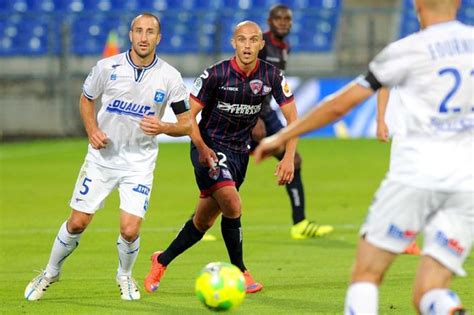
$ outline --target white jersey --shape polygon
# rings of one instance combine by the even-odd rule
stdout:
[[[421,31],[393,43],[384,49],[369,65],[370,71],[381,84],[388,87],[397,87],[399,97],[394,110],[401,110],[401,128],[393,139],[390,166],[387,178],[415,187],[447,191],[474,191],[474,28],[455,21],[433,25]]]
[[[83,94],[90,99],[94,100],[102,94],[101,100],[102,104],[97,117],[99,128],[108,136],[108,142],[105,149],[96,150],[89,145],[86,159],[106,167],[123,170],[145,171],[154,169],[158,150],[158,144],[157,137],[147,135],[140,129],[139,124],[144,115],[155,115],[161,118],[167,106],[173,103],[182,102],[188,103],[188,93],[181,76],[177,70],[161,59],[155,56],[154,60],[148,67],[140,68],[133,64],[129,51],[121,54],[100,60],[92,70],[83,85]]]

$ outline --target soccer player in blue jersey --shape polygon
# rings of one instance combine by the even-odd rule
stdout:
[[[232,264],[236,265],[244,274],[246,282],[246,292],[251,293],[260,291],[264,286],[254,280],[248,271],[243,259],[241,215],[242,213],[239,189],[244,180],[248,163],[252,129],[256,124],[264,99],[271,94],[275,98],[288,122],[293,122],[297,118],[296,108],[293,95],[284,76],[278,68],[258,58],[258,53],[264,46],[261,29],[255,22],[243,21],[236,26],[231,42],[235,50],[235,56],[209,67],[195,80],[190,99],[192,116],[196,117],[202,111],[202,118],[198,125],[194,119],[192,133],[191,156],[197,184],[201,193],[194,217],[184,224],[183,228],[165,251],[153,253],[151,269],[145,280],[145,288],[149,293],[156,290],[167,267],[176,257],[200,240],[204,234],[214,223],[218,216],[222,213],[221,231]],[[293,180],[296,139],[287,142],[286,152],[277,170],[279,184],[285,184]]]
[[[460,5],[460,0],[415,0],[415,8],[422,30],[388,45],[370,62],[368,73],[325,99],[313,110],[300,120],[261,142],[255,151],[256,160],[269,155],[291,138],[323,126],[338,119],[383,86],[390,88],[396,87],[398,99],[394,105],[401,128],[394,135],[391,151],[390,167],[374,198],[367,217],[361,228],[355,263],[345,301],[345,314],[377,314],[379,289],[385,274],[396,257],[422,232],[424,239],[422,255],[414,283],[413,303],[418,313],[434,315],[466,314],[459,297],[449,288],[454,275],[467,276],[463,265],[470,255],[474,240],[474,170],[473,166],[474,150],[474,110],[472,85],[474,76],[474,27],[456,21],[456,12]]]
[[[116,279],[123,300],[140,300],[140,293],[135,281],[132,277],[132,269],[137,258],[140,247],[140,229],[141,223],[148,209],[153,180],[153,173],[158,152],[157,134],[166,134],[172,136],[180,136],[189,134],[191,130],[191,118],[188,103],[188,92],[178,71],[155,54],[156,48],[161,38],[159,18],[146,12],[134,18],[131,24],[129,35],[132,46],[129,51],[99,61],[85,80],[80,101],[80,111],[89,140],[88,152],[78,177],[70,204],[72,211],[67,221],[62,224],[55,239],[46,270],[33,279],[27,286],[24,293],[27,300],[39,300],[51,284],[59,280],[64,261],[75,250],[84,231],[92,220],[96,212],[103,208],[106,197],[117,188],[120,195],[120,232],[117,240],[118,264]],[[160,120],[167,107],[172,107],[178,122],[168,123]],[[95,103],[100,96],[102,105],[96,118]]]
[[[287,57],[291,47],[285,39],[289,33],[292,25],[292,11],[286,5],[280,4],[276,4],[270,9],[268,19],[269,30],[263,34],[265,45],[263,49],[259,53],[259,58],[264,60],[274,65],[283,71],[286,70]],[[329,225],[320,225],[313,221],[306,219],[305,212],[305,199],[304,188],[301,175],[302,156],[296,151],[294,161],[294,175],[293,180],[285,185],[291,204],[293,225],[290,230],[290,234],[293,239],[300,240],[315,237],[323,236],[333,231],[333,227]],[[252,137],[254,141],[253,147],[265,136],[270,136],[276,133],[284,127],[278,116],[276,111],[270,105],[273,96],[268,95],[262,104],[262,108],[259,119],[252,132]],[[285,152],[279,152],[274,155],[280,162],[284,158]]]

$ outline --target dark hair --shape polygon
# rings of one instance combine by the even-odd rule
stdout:
[[[154,18],[157,22],[158,26],[158,33],[161,33],[161,24],[160,20],[157,16],[153,14],[148,12],[143,12],[145,13],[142,13],[133,18],[130,25],[130,30],[134,29],[133,28],[134,22],[135,24],[136,19],[143,16],[150,17]]]
[[[273,17],[276,13],[277,11],[282,10],[286,10],[291,12],[291,10],[287,5],[281,4],[274,4],[270,9],[269,14],[269,18]]]

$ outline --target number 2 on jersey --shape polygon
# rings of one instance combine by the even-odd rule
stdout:
[[[461,107],[456,107],[454,106],[448,107],[448,103],[458,90],[462,82],[462,78],[460,73],[458,69],[454,68],[443,68],[437,73],[441,76],[450,75],[454,78],[454,84],[441,102],[439,109],[439,113],[447,113],[451,111],[456,113],[461,111]],[[471,76],[474,76],[474,69],[470,73]],[[471,110],[474,110],[472,107]]]

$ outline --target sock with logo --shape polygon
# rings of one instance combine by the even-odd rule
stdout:
[[[133,266],[137,258],[139,252],[140,246],[140,235],[134,241],[130,242],[126,241],[120,234],[117,241],[117,248],[119,260],[119,265],[117,271],[117,276],[131,276]]]
[[[192,218],[186,222],[176,237],[165,251],[160,254],[158,258],[158,262],[163,265],[166,266],[179,255],[203,238],[204,233],[200,232],[194,225]]]
[[[51,251],[49,260],[45,271],[47,277],[54,277],[60,274],[61,268],[65,260],[75,249],[79,245],[79,241],[82,233],[78,234],[71,234],[67,229],[67,220],[61,226],[56,237]]]
[[[456,293],[448,289],[433,289],[426,292],[422,297],[420,301],[419,307],[421,314],[426,315],[447,315],[451,314],[456,310],[462,310],[462,305],[460,300]]]
[[[378,287],[374,283],[370,282],[353,282],[349,287],[346,294],[344,313],[345,315],[354,314],[378,314]]]
[[[246,270],[243,260],[243,244],[241,222],[240,218],[229,218],[222,216],[221,225],[221,231],[229,256],[231,263],[238,267],[242,271]]]
[[[294,178],[290,184],[286,184],[286,189],[291,203],[293,224],[296,224],[300,222],[305,219],[305,198],[302,180],[301,177],[301,169],[294,169]]]

